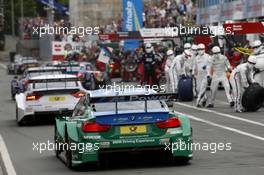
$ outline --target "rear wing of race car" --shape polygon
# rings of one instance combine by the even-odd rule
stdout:
[[[64,77],[66,78],[56,78],[40,79],[30,79],[29,78],[28,83],[41,83],[56,82],[68,82],[73,81],[77,81],[81,80],[77,77],[68,77],[70,78]]]
[[[52,67],[54,68],[44,69],[46,68],[42,69],[28,70],[29,73],[39,73],[42,74],[40,73],[51,72],[55,72],[59,71],[64,72],[66,71],[66,68],[60,67]]]
[[[76,77],[66,77],[64,78],[56,78],[40,79],[30,79],[28,80],[28,84],[42,83],[46,83],[46,87],[48,90],[48,83],[57,82],[64,82],[65,84],[65,89],[67,86],[67,82],[76,82],[80,81],[80,78]]]
[[[178,94],[174,93],[162,93],[160,94],[139,95],[122,95],[110,96],[94,97],[88,97],[89,101],[89,104],[98,103],[106,103],[115,102],[115,107],[116,115],[118,112],[118,103],[120,102],[139,101],[145,101],[145,112],[147,112],[147,102],[153,100],[157,100],[161,101],[168,100],[174,100],[178,98]],[[87,95],[89,96],[89,94]]]

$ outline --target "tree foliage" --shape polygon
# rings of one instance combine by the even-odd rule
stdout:
[[[11,18],[12,20],[11,13],[11,4],[12,0],[5,0],[4,3],[4,17],[5,21],[4,28],[4,33],[7,34],[11,34],[12,30],[12,23]],[[33,17],[37,16],[36,5],[36,0],[23,0],[23,11],[24,17]],[[14,14],[15,32],[17,35],[19,28],[18,20],[21,16],[21,0],[13,0],[14,4]]]
[[[23,0],[24,18],[25,17],[35,17],[40,16],[44,17],[46,16],[46,12],[44,9],[44,5],[40,3],[36,0]],[[7,34],[11,34],[12,30],[12,23],[11,18],[12,20],[11,13],[11,4],[12,0],[4,0],[4,17],[5,21],[4,28],[4,33]],[[21,16],[21,2],[22,0],[13,0],[14,4],[14,11],[15,29],[15,33],[18,34],[19,32],[19,26],[18,21]],[[53,0],[66,6],[68,6],[69,2],[69,0]]]

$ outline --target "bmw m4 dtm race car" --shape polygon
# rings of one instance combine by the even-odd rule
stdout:
[[[75,168],[79,165],[83,165],[96,162],[100,163],[100,157],[111,153],[122,152],[161,151],[170,163],[174,162],[187,163],[192,157],[192,150],[187,148],[183,149],[177,149],[173,150],[164,148],[170,146],[180,141],[188,144],[192,144],[192,130],[189,119],[185,116],[181,115],[176,112],[170,112],[164,100],[174,99],[175,94],[158,94],[154,91],[148,91],[149,95],[145,95],[146,91],[141,89],[130,93],[124,91],[118,94],[113,90],[100,89],[89,92],[86,96],[81,97],[71,116],[65,116],[61,115],[56,118],[55,129],[55,134],[56,156],[64,160],[69,168]]]
[[[37,116],[43,114],[59,114],[62,108],[68,112],[72,112],[72,111],[79,100],[79,98],[85,95],[85,92],[81,85],[80,81],[77,77],[73,75],[58,74],[56,75],[43,75],[32,78],[28,80],[28,84],[25,91],[16,95],[15,100],[16,98],[16,119],[18,124],[21,125],[27,124],[30,122],[34,122]],[[48,116],[43,115],[44,118]]]

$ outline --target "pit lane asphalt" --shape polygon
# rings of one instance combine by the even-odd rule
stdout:
[[[263,175],[264,169],[264,141],[263,141],[205,123],[199,121],[191,120],[194,133],[194,142],[205,143],[203,142],[212,143],[232,143],[232,149],[229,151],[218,151],[214,154],[207,151],[195,151],[193,159],[189,165],[183,166],[165,166],[155,162],[152,163],[152,159],[145,158],[140,160],[129,161],[130,157],[126,157],[126,161],[111,162],[109,168],[102,170],[90,171],[87,169],[80,172],[74,172],[68,169],[61,161],[57,159],[52,151],[44,151],[41,155],[38,151],[33,151],[33,143],[42,142],[53,141],[53,136],[54,130],[52,124],[48,124],[28,127],[18,127],[15,120],[15,103],[10,98],[10,81],[13,76],[7,76],[4,69],[0,69],[0,133],[4,138],[14,166],[18,175],[54,175],[61,174],[66,175],[79,174],[128,175],[136,174],[165,175],[175,174],[184,175],[194,174],[199,175],[246,175],[250,174],[259,175]],[[199,118],[254,134],[259,136],[264,137],[264,127],[235,119],[225,117],[214,113],[201,111],[177,104],[174,109],[180,112],[192,115]],[[253,113],[235,114],[225,103],[217,101],[215,111],[229,114],[254,121],[264,123],[264,111]],[[217,99],[225,102],[224,92],[219,92]],[[193,105],[190,102],[184,104]]]

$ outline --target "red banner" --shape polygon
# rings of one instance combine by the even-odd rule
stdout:
[[[243,23],[232,23],[224,24],[224,27],[225,31],[231,30],[234,35],[250,34],[263,33],[264,33],[264,27],[262,23],[260,22],[245,22]]]

